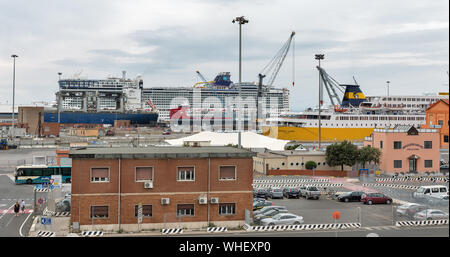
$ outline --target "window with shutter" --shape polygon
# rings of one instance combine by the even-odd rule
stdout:
[[[109,180],[109,168],[92,168],[91,171],[91,182],[108,182]]]
[[[135,176],[136,178],[136,182],[139,182],[153,180],[153,168],[151,167],[136,167],[136,172]]]
[[[108,218],[109,216],[109,206],[91,206],[91,220],[92,218],[97,219]]]
[[[194,181],[195,179],[195,172],[194,167],[178,167],[178,173],[177,180],[180,181]]]
[[[194,216],[194,204],[177,204],[177,216]]]
[[[236,178],[236,167],[234,166],[220,166],[219,171],[219,179],[222,180],[235,180]]]

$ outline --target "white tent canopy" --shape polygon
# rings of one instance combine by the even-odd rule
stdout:
[[[207,132],[200,132],[200,133],[190,136],[178,139],[166,140],[167,143],[174,146],[182,146],[186,142],[209,142],[211,146],[222,146],[230,144],[238,145],[238,133],[229,133]],[[243,148],[266,148],[275,151],[282,151],[289,140],[281,140],[272,138],[265,136],[252,132],[241,132],[241,143]]]

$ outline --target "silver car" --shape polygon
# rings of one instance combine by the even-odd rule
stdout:
[[[402,216],[407,216],[407,213],[408,209],[414,206],[420,206],[420,204],[414,203],[407,203],[402,205],[398,207],[397,207],[396,211],[397,215]]]
[[[266,218],[261,220],[261,225],[263,226],[282,225],[296,225],[300,224],[304,222],[303,218],[304,217],[289,213],[281,213],[276,215],[271,218]]]
[[[288,209],[284,206],[268,206],[264,207],[259,210],[253,212],[254,216],[255,217],[260,214],[262,214],[270,210],[277,209]]]
[[[424,210],[415,214],[414,217],[415,220],[431,220],[448,219],[449,217],[448,213],[445,212],[437,209],[426,209],[428,210]]]
[[[280,198],[283,199],[283,193],[281,189],[279,188],[271,188],[269,192],[269,197],[272,199],[276,198]]]
[[[263,213],[259,214],[254,217],[254,222],[258,224],[259,223],[260,223],[262,219],[269,218],[270,218],[280,213],[286,213],[289,211],[286,209],[273,209]]]

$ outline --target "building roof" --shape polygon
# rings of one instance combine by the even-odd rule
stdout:
[[[70,150],[69,157],[72,158],[84,158],[107,159],[116,159],[120,158],[127,159],[166,159],[189,158],[250,158],[256,154],[247,150],[230,147],[220,147],[216,146],[196,147],[166,146],[150,146],[152,147],[133,148],[129,147],[111,148],[86,148],[86,147]]]
[[[449,105],[449,99],[439,99],[441,100],[437,101],[429,106],[426,110],[427,111],[434,107],[436,105],[440,103],[441,102],[446,103],[444,104]]]
[[[212,146],[225,146],[230,144],[237,145],[238,143],[238,133],[229,133],[209,132],[205,131],[194,135],[178,139],[166,140],[167,143],[174,146],[182,146],[186,142],[194,142],[192,141],[202,142],[209,141]],[[247,132],[241,132],[241,141],[242,147],[247,148],[266,148],[271,150],[278,151],[284,150],[285,145],[290,141],[288,140],[281,140],[257,134],[253,132]]]

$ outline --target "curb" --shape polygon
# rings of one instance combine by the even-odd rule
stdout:
[[[228,231],[226,227],[208,227],[207,230],[207,232],[212,233],[222,232],[226,232]]]
[[[267,226],[251,226],[247,224],[244,225],[244,229],[248,232],[259,231],[287,231],[310,230],[318,230],[341,229],[345,229],[360,228],[362,224],[358,223],[338,223],[334,224],[319,224],[289,225]]]
[[[183,229],[162,229],[162,234],[181,234],[183,233]]]
[[[397,227],[408,227],[423,226],[442,225],[447,225],[449,224],[449,220],[427,220],[423,221],[397,221],[396,224]]]

